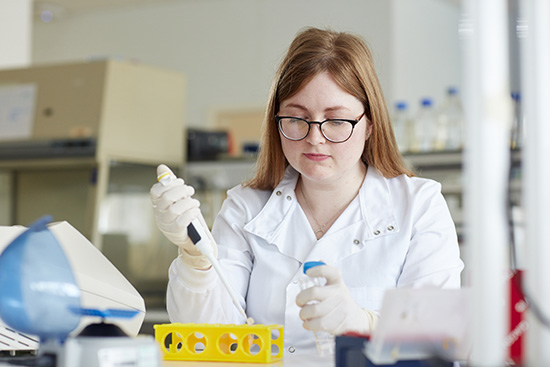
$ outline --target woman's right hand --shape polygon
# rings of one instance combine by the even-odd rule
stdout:
[[[201,254],[188,236],[187,229],[188,225],[195,219],[199,218],[199,221],[203,226],[204,233],[207,233],[212,240],[212,245],[214,248],[214,253],[217,257],[217,247],[202,217],[200,210],[200,202],[192,197],[195,192],[193,187],[185,184],[182,178],[177,178],[166,165],[160,164],[157,169],[157,173],[158,177],[165,177],[165,179],[153,185],[150,192],[156,222],[159,229],[172,243],[180,247],[181,251],[180,257],[183,262],[195,268],[208,268],[210,264],[206,257]]]

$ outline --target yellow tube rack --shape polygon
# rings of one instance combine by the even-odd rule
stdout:
[[[242,362],[269,363],[281,360],[283,356],[283,325],[251,325],[217,324],[173,323],[171,324],[160,324],[154,325],[155,333],[155,339],[159,345],[163,355],[163,360]]]

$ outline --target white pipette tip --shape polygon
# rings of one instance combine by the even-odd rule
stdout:
[[[236,293],[228,282],[225,274],[219,264],[216,257],[214,257],[212,246],[210,240],[204,232],[201,224],[198,218],[192,221],[187,228],[189,237],[199,251],[208,258],[230,296],[234,304],[246,320],[248,318],[244,310],[240,304]]]

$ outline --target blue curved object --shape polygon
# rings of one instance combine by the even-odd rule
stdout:
[[[326,265],[327,264],[322,261],[311,261],[304,263],[303,270],[304,275],[310,268],[311,268],[322,265]]]
[[[51,216],[45,216],[34,223],[24,232],[11,242],[0,255],[0,317],[10,327],[20,332],[38,336],[42,340],[53,338],[63,340],[78,326],[81,316],[69,311],[73,308],[80,308],[80,290],[77,284],[69,263],[58,241],[46,226],[51,220]]]
[[[110,318],[130,319],[136,316],[140,312],[135,310],[111,309],[107,309],[103,310],[90,308],[71,308],[71,312],[83,316],[99,317],[103,319]]]

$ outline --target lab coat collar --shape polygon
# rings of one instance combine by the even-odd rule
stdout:
[[[316,242],[313,233],[309,228],[309,224],[296,199],[295,189],[299,174],[290,165],[285,172],[283,180],[273,191],[264,207],[257,216],[244,226],[245,231],[257,236],[278,247],[280,252],[301,262],[318,259],[321,254],[330,262],[337,261],[362,249],[366,241],[398,232],[398,227],[395,218],[389,187],[386,179],[374,168],[369,168],[359,194],[359,215],[349,219],[355,219],[350,223],[335,223],[323,238]],[[312,243],[316,245],[312,247],[305,245]]]
[[[365,239],[373,239],[399,232],[399,227],[395,217],[395,211],[388,179],[382,176],[378,170],[369,166],[362,188],[359,193],[360,199],[361,211],[364,217],[365,223]]]
[[[299,211],[299,205],[296,199],[295,190],[296,184],[300,174],[289,165],[285,172],[283,179],[273,191],[264,207],[257,216],[244,226],[244,230],[252,234],[262,238],[268,242],[277,246],[280,252],[290,257],[301,261],[306,256],[309,251],[306,246],[298,245],[311,242],[311,238],[308,238],[309,231],[298,229],[307,224],[307,219],[300,218]],[[295,221],[303,222],[298,225]]]

